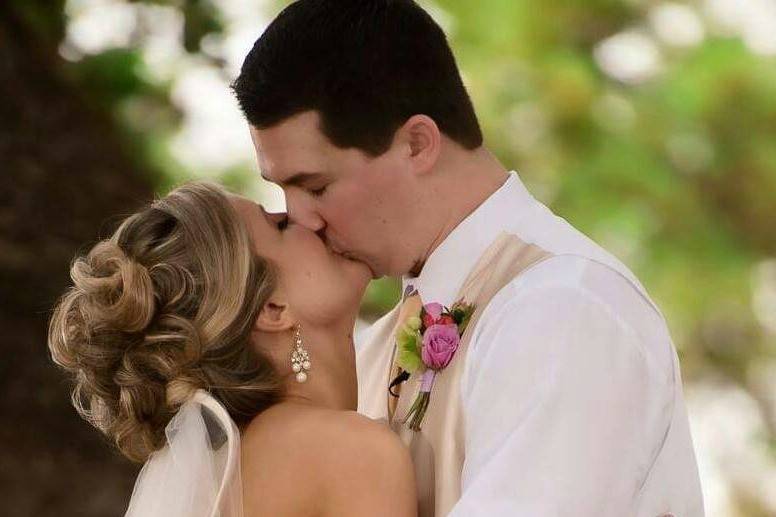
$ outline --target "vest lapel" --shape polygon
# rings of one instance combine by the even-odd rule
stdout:
[[[389,413],[388,423],[409,447],[413,460],[418,488],[420,517],[442,516],[449,512],[460,497],[460,484],[464,458],[464,440],[463,413],[458,389],[473,331],[486,306],[497,292],[525,269],[552,254],[538,247],[524,242],[514,235],[502,233],[483,254],[463,284],[456,299],[476,304],[475,310],[453,358],[446,368],[437,374],[420,432],[413,432],[402,422],[420,389],[420,373],[416,372],[403,385],[395,411]],[[389,341],[394,347],[389,371],[393,371],[396,358],[395,330],[409,312],[394,321],[394,331]],[[435,300],[423,300],[427,304]],[[387,382],[382,389],[387,390]]]

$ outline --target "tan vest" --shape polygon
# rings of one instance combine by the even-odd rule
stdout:
[[[421,431],[413,432],[402,421],[418,393],[420,386],[420,373],[415,373],[402,386],[395,412],[391,413],[388,406],[388,387],[394,367],[396,346],[394,338],[396,327],[400,322],[399,305],[378,323],[379,327],[372,329],[369,343],[362,343],[363,351],[359,356],[359,411],[373,418],[385,420],[409,448],[414,462],[419,499],[418,510],[420,517],[445,516],[460,498],[465,439],[459,385],[472,335],[477,323],[485,308],[496,293],[527,268],[553,254],[539,247],[524,242],[514,235],[502,232],[483,254],[466,279],[455,301],[462,299],[477,306],[454,357],[446,368],[436,376]],[[427,304],[437,300],[422,300]]]

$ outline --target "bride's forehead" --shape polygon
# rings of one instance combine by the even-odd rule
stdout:
[[[262,219],[263,213],[263,208],[259,203],[239,195],[230,195],[230,202],[239,215],[244,218],[246,217],[252,219],[257,217]]]

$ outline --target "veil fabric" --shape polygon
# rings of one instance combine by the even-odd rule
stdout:
[[[138,475],[125,517],[243,517],[241,476],[240,471],[240,438],[238,429],[223,406],[205,390],[199,389],[182,406],[166,427],[166,445],[149,457]]]

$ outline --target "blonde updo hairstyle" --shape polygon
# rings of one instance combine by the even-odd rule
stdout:
[[[180,407],[198,387],[207,390],[225,406],[238,427],[278,400],[282,384],[271,363],[250,344],[251,329],[259,312],[274,289],[276,280],[271,264],[254,253],[250,236],[221,186],[206,182],[193,182],[180,187],[126,219],[109,239],[97,243],[86,255],[75,258],[70,270],[73,285],[56,305],[49,327],[48,344],[53,360],[73,376],[72,402],[79,414],[112,440],[126,457],[139,463],[165,444],[165,427]]]

